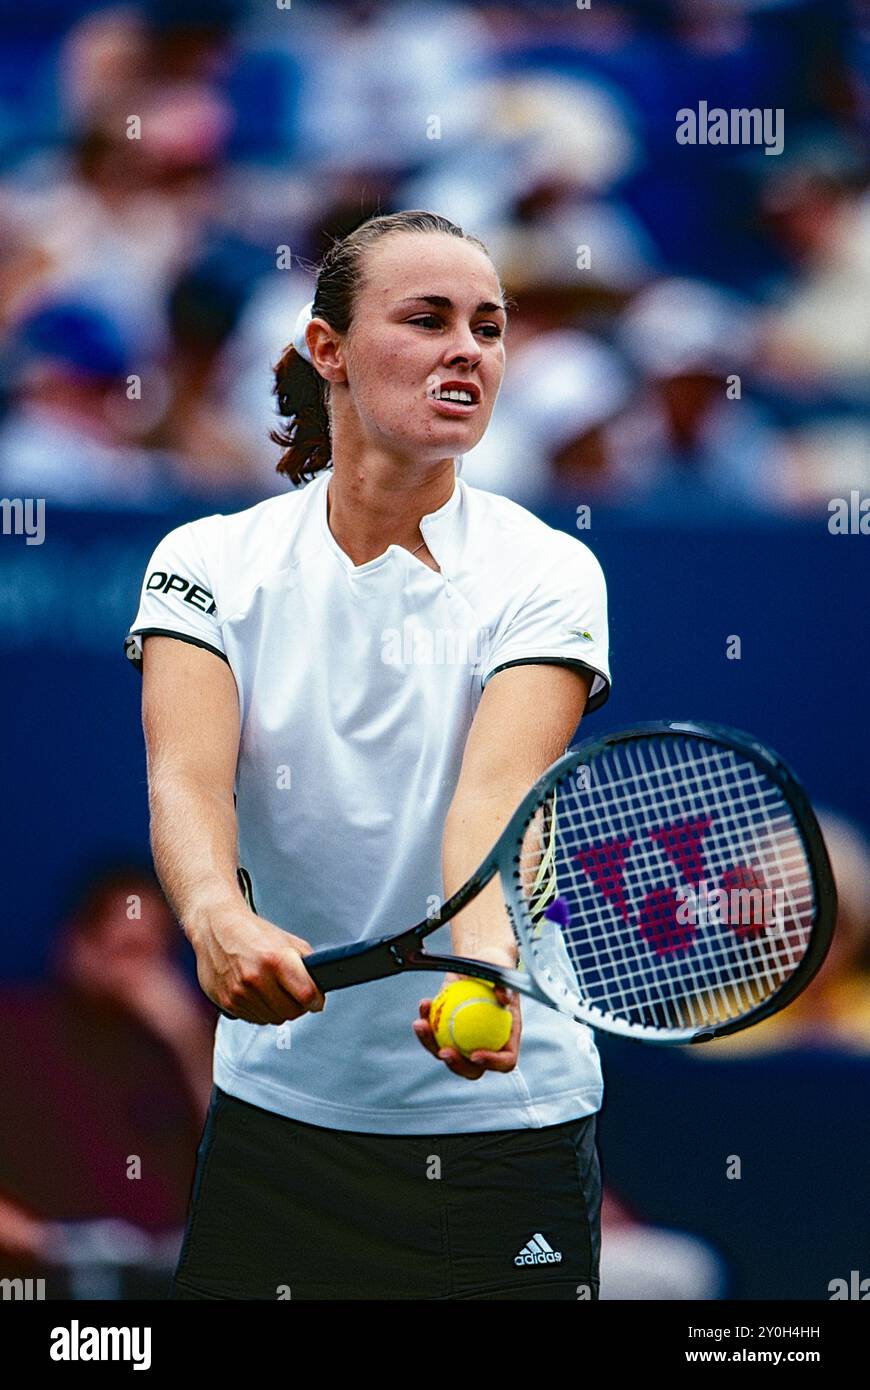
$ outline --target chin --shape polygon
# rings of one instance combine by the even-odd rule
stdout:
[[[459,431],[449,432],[429,432],[423,437],[406,438],[395,442],[403,452],[420,460],[430,462],[452,455],[468,452],[473,446],[474,441],[467,435],[461,435]]]
[[[459,427],[439,429],[436,437],[450,447],[463,452],[468,452],[478,443],[485,433],[485,429],[472,429],[466,424],[459,422]],[[448,421],[449,426],[454,424]]]

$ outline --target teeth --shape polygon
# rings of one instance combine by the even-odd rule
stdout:
[[[463,390],[454,390],[440,391],[438,398],[442,400],[448,400],[460,403],[474,404],[473,398],[470,392]]]

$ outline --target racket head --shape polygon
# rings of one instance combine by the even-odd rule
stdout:
[[[836,920],[836,892],[824,840],[808,798],[790,767],[772,750],[750,734],[721,725],[695,721],[652,721],[585,742],[568,751],[532,788],[502,836],[499,869],[506,906],[520,945],[523,967],[546,1002],[590,1026],[643,1041],[680,1044],[705,1041],[747,1028],[785,1007],[808,984],[824,960]]]

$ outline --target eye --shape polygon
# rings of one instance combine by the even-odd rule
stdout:
[[[433,314],[424,314],[409,320],[412,324],[428,327],[433,325],[437,327],[443,325],[440,316]],[[479,325],[475,331],[483,332],[484,336],[491,338],[500,338],[503,334],[503,330],[498,324],[488,323]]]

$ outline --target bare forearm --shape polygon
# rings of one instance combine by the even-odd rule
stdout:
[[[445,894],[451,896],[477,868],[504,828],[516,808],[521,795],[514,787],[484,797],[453,804],[446,820],[442,850],[442,860]],[[510,964],[516,959],[516,942],[504,905],[497,876],[452,922],[452,946],[456,953],[472,957],[487,958],[491,952],[506,953]]]
[[[202,914],[226,904],[238,904],[240,893],[237,877],[238,853],[238,833],[235,809],[231,799],[215,793],[194,778],[178,773],[164,773],[150,782],[151,845],[155,868],[166,897],[188,936]]]

